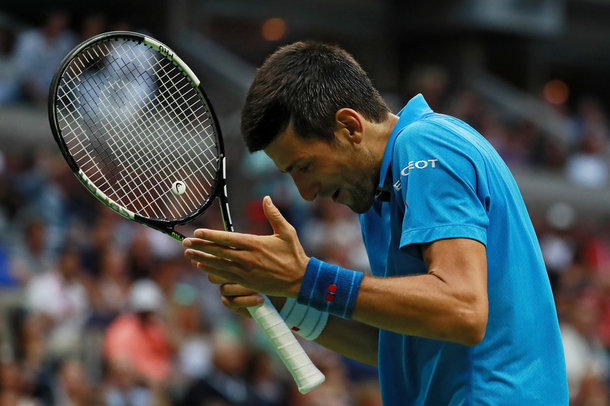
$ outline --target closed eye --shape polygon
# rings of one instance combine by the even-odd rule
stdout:
[[[286,167],[286,168],[282,170],[283,169],[277,168],[283,173],[290,173],[293,171],[297,171],[300,173],[307,173],[311,170],[312,164],[313,163],[309,161],[305,161],[299,160],[295,162],[294,162]]]
[[[304,173],[308,173],[311,169],[312,165],[310,164],[304,164],[306,165],[299,166],[297,169],[299,172]]]

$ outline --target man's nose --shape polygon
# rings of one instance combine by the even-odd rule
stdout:
[[[293,176],[293,180],[298,189],[300,194],[304,200],[308,201],[312,201],[316,198],[319,189],[314,182],[304,179],[299,176]]]

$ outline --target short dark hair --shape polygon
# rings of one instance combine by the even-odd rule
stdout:
[[[317,138],[332,141],[334,137],[335,112],[342,108],[352,108],[373,122],[382,122],[390,111],[366,73],[350,54],[338,47],[315,42],[297,42],[280,48],[267,59],[258,71],[248,93],[242,113],[241,129],[243,137],[250,152],[265,149],[290,123],[301,138]]]

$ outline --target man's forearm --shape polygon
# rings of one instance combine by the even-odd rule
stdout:
[[[348,320],[338,317],[330,315],[325,328],[315,342],[329,349],[345,356],[351,359],[367,364],[376,366],[378,358],[378,329],[353,320]],[[285,302],[285,298],[277,297],[269,297],[276,308],[280,311]]]
[[[353,320],[344,319],[330,315],[325,329],[315,341],[321,345],[354,360],[370,365],[377,366],[378,358],[378,339],[379,329]]]

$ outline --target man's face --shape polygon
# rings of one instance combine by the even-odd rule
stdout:
[[[301,195],[305,200],[312,201],[317,197],[327,197],[338,203],[344,204],[357,213],[364,213],[370,208],[373,202],[378,174],[373,160],[361,144],[350,142],[349,138],[340,135],[331,143],[319,139],[311,140],[304,140],[296,135],[290,125],[286,130],[278,135],[274,140],[264,151],[281,171],[291,175]]]

